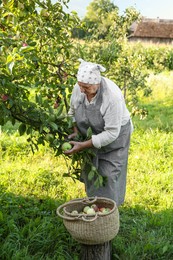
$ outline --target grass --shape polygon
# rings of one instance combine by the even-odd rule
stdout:
[[[49,148],[40,146],[40,150],[33,155],[25,137],[20,137],[14,128],[9,123],[2,131],[0,138],[0,216],[0,259],[5,260],[36,260],[40,259],[75,260],[79,259],[80,246],[69,234],[66,230],[61,219],[56,216],[56,208],[64,202],[77,197],[85,197],[84,185],[78,182],[74,183],[70,177],[63,178],[62,174],[66,171],[66,165],[62,157],[57,158]],[[145,107],[148,111],[148,117],[141,121],[137,116],[133,119],[135,130],[132,136],[130,151],[128,172],[126,201],[120,208],[120,231],[113,241],[113,260],[164,260],[173,259],[173,185],[173,108],[171,82],[171,74],[165,89],[160,84],[160,78],[169,76],[164,74],[150,77],[150,82],[156,82],[152,86],[153,94],[150,98],[141,100],[141,107]]]

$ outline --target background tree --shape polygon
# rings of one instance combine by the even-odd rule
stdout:
[[[111,28],[112,22],[112,18],[116,19],[118,16],[118,7],[113,4],[110,0],[94,0],[96,1],[92,1],[87,8],[87,11],[85,16],[83,20],[84,21],[86,25],[87,31],[86,35],[92,36],[95,38],[105,38],[109,31],[110,26]]]
[[[137,104],[138,103],[139,93],[146,95],[150,94],[150,89],[146,85],[146,78],[148,75],[146,68],[146,62],[144,56],[133,52],[128,43],[129,29],[133,22],[140,20],[140,14],[133,8],[127,8],[124,13],[120,16],[118,7],[110,0],[97,0],[91,2],[87,9],[87,13],[83,20],[85,24],[86,35],[84,44],[79,44],[79,52],[84,59],[93,60],[104,65],[107,69],[106,75],[116,82],[118,86],[123,90],[126,101],[132,109],[134,113],[137,111],[139,112]],[[140,112],[145,115],[145,111]],[[87,43],[89,47],[87,48]]]

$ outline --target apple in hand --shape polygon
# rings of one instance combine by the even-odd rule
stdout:
[[[63,151],[66,151],[72,149],[72,145],[70,143],[66,142],[64,143],[63,143],[61,148],[62,148]]]

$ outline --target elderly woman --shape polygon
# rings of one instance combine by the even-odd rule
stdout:
[[[87,62],[81,59],[80,60],[81,63],[77,75],[77,82],[72,93],[70,105],[69,115],[74,117],[74,121],[76,122],[76,127],[74,133],[68,137],[72,138],[77,134],[78,130],[82,135],[86,137],[88,128],[92,128],[92,135],[91,139],[83,142],[69,141],[73,146],[71,150],[66,151],[65,154],[69,155],[80,151],[87,148],[93,148],[96,154],[93,163],[101,176],[107,177],[107,181],[103,187],[96,188],[93,182],[88,180],[87,175],[87,171],[83,173],[82,177],[84,181],[86,190],[87,196],[97,196],[106,197],[114,200],[118,206],[124,202],[126,186],[127,165],[130,140],[130,136],[132,131],[132,125],[129,112],[127,109],[122,92],[116,84],[107,78],[101,76],[100,72],[105,71],[105,68],[98,64]]]

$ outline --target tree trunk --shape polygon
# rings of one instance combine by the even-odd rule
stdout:
[[[109,260],[113,259],[111,257],[111,241],[103,244],[93,245],[88,245],[82,244],[81,247],[81,253],[80,260]]]

